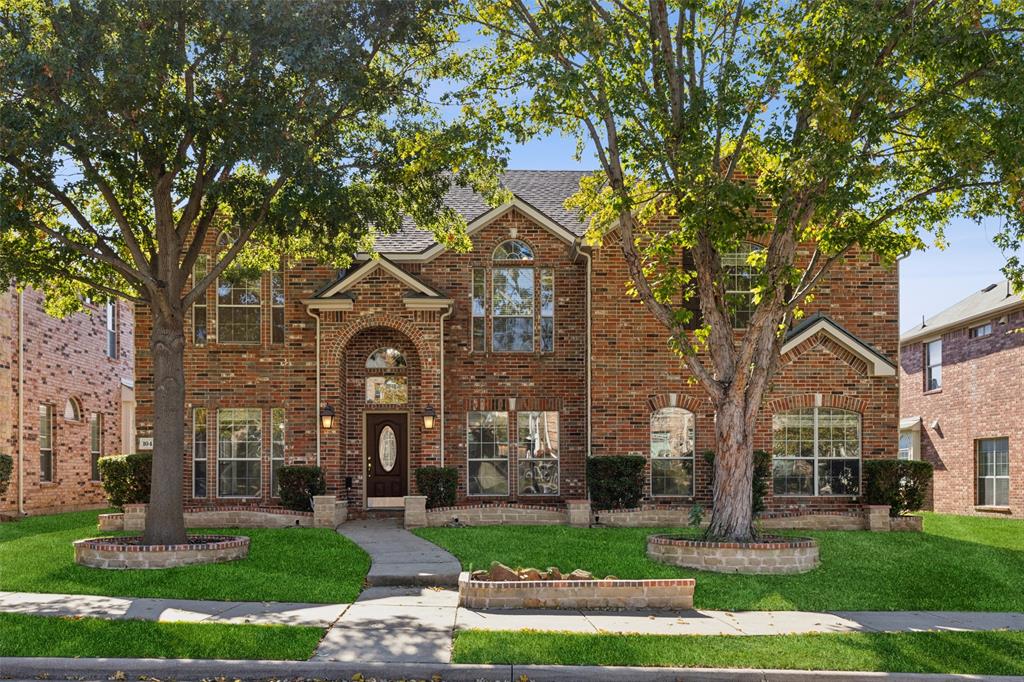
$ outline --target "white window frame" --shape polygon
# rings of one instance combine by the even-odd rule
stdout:
[[[972,339],[983,338],[992,334],[992,322],[987,322],[969,328],[968,333],[969,338]]]
[[[539,318],[539,324],[540,352],[545,353],[552,353],[555,349],[555,309],[556,305],[555,292],[555,272],[553,268],[539,268],[539,294],[538,298]],[[545,348],[544,320],[550,320],[550,334],[549,347]],[[545,315],[545,293],[550,290],[547,296],[550,300],[550,312]]]
[[[216,491],[218,499],[252,499],[262,497],[263,491],[262,481],[263,469],[263,434],[262,409],[258,408],[236,407],[238,408],[220,408],[217,412],[217,427],[216,434],[217,442]],[[244,418],[255,422],[259,425],[259,433],[255,440],[241,441],[247,444],[247,450],[254,446],[258,454],[254,457],[224,457],[222,447],[227,442],[221,440],[221,430],[222,424],[225,420],[225,413],[248,412],[257,414],[255,421],[251,416]],[[233,462],[254,462],[258,462],[260,471],[259,480],[259,488],[254,494],[222,494],[221,487],[221,466],[226,463]]]
[[[111,359],[118,359],[119,353],[119,311],[118,302],[116,301],[108,301],[106,305],[106,333],[107,343],[106,354]]]
[[[925,392],[936,391],[942,389],[942,339],[938,338],[923,343]],[[933,357],[933,347],[937,347],[938,351],[938,361],[936,362]],[[934,380],[936,385],[932,386]],[[934,371],[938,369],[937,373]]]
[[[537,497],[550,497],[560,495],[561,472],[560,467],[560,414],[553,410],[544,411],[530,410],[516,412],[515,428],[516,438],[516,465],[515,469],[517,485],[516,489],[518,496]],[[555,421],[553,454],[539,456],[530,454],[530,443],[520,439],[521,423],[523,419],[536,419],[538,424],[546,425],[548,418],[553,413]],[[521,465],[526,464],[531,465],[536,471],[536,464],[545,462],[553,462],[555,466],[555,492],[523,492]]]
[[[497,353],[533,353],[537,346],[537,284],[536,267],[514,265],[506,266],[502,265],[492,268],[491,275],[491,351]],[[531,285],[529,308],[530,312],[529,316],[525,315],[504,315],[498,314],[495,300],[498,295],[499,288],[496,280],[498,273],[503,271],[528,271]],[[528,349],[500,349],[495,347],[495,337],[497,330],[496,320],[500,318],[505,319],[526,319],[530,319],[531,334],[530,345]]]
[[[919,459],[919,430],[915,429],[902,429],[899,431],[898,452],[898,460],[911,461]],[[904,437],[910,438],[909,444],[905,446]]]
[[[793,497],[854,498],[863,495],[863,415],[855,411],[832,407],[816,406],[812,408],[800,408],[778,412],[773,415],[772,438],[772,459],[773,465],[771,489],[773,497]],[[822,411],[838,412],[857,416],[857,457],[825,457],[821,455],[820,438],[820,417]],[[775,455],[775,418],[806,412],[813,409],[813,448],[811,457],[785,455],[781,456]],[[809,459],[812,463],[813,479],[813,494],[798,493],[776,493],[774,486],[774,461],[804,461]],[[854,461],[858,461],[857,493],[821,493],[819,464],[823,462],[836,461]]]
[[[753,278],[759,274],[756,269],[747,262],[750,254],[764,250],[764,246],[754,242],[742,241],[740,245],[740,250],[723,253],[721,257],[724,274],[726,278],[726,300],[742,296],[747,303],[743,313],[749,314],[743,324],[739,324],[738,310],[730,309],[729,314],[734,329],[744,329],[748,326],[749,318],[756,310],[753,300],[754,294],[753,289],[746,289],[728,288],[735,284],[738,279],[736,275],[738,271],[750,271]],[[740,256],[744,257],[742,263],[738,262]],[[736,263],[727,263],[728,260],[736,260]]]
[[[90,417],[90,480],[93,482],[100,482],[102,478],[98,462],[103,455],[103,413],[93,412]]]
[[[509,411],[484,411],[479,410],[467,412],[466,430],[467,446],[467,494],[472,497],[508,497],[511,492],[510,481],[511,477],[512,459],[509,452],[512,446],[510,439],[511,420]],[[494,446],[495,450],[499,450],[501,445],[505,445],[506,457],[474,457],[472,451],[472,444],[470,440],[470,433],[472,429],[473,415],[505,415],[505,440],[483,441],[477,441],[480,446],[487,444]],[[470,462],[506,462],[506,475],[505,490],[504,494],[472,492],[471,487]],[[499,429],[495,429],[496,434]]]
[[[38,438],[39,460],[39,482],[44,483],[53,483],[55,476],[55,467],[54,440],[55,430],[54,425],[54,406],[43,402],[39,407],[39,429]],[[47,458],[48,466],[44,467],[44,454]],[[44,434],[46,446],[44,448]]]
[[[238,345],[253,346],[262,344],[262,332],[263,318],[262,314],[263,302],[262,277],[258,276],[250,280],[242,280],[233,283],[228,278],[217,278],[216,288],[217,343],[228,345]],[[221,310],[226,308],[253,309],[257,310],[257,318],[256,322],[257,336],[256,340],[247,340],[243,341],[233,340],[224,341],[221,322]],[[236,289],[256,290],[259,300],[254,304],[221,303],[221,288],[222,280],[224,285],[229,287],[228,296]]]
[[[287,421],[285,408],[281,407],[271,408],[271,429],[270,433],[271,453],[270,482],[271,497],[280,498],[278,469],[285,464],[286,435],[286,425]]]
[[[192,499],[205,499],[209,497],[209,451],[210,445],[209,434],[208,411],[205,406],[193,407],[192,434]],[[200,461],[204,464],[201,478],[203,485],[202,494],[197,494],[197,482],[200,478],[197,473],[197,465]],[[201,431],[203,436],[201,449],[198,436]]]
[[[975,482],[975,504],[979,507],[987,507],[1004,508],[1009,506],[1010,481],[1009,450],[1009,437],[993,437],[991,438],[980,438],[975,440],[975,465],[976,469]],[[1001,475],[992,474],[983,476],[981,472],[981,446],[983,442],[994,442],[992,441],[1006,442],[1007,471],[1006,475]],[[1007,499],[1005,504],[995,500],[982,502],[982,480],[990,480],[994,481],[1005,479],[1007,483]]]
[[[696,415],[687,409],[679,407],[663,407],[651,413],[649,424],[649,448],[648,453],[650,468],[649,489],[652,498],[681,499],[693,498],[695,491]],[[655,431],[656,420],[663,418],[669,418],[673,415],[689,420],[688,433],[689,453],[683,456],[667,457],[654,457],[655,442],[654,433],[664,433],[664,431]],[[660,494],[654,492],[655,462],[690,462],[690,490],[688,494],[678,495]]]

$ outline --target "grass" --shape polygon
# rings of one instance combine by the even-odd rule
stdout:
[[[240,561],[157,570],[107,570],[79,566],[73,562],[72,540],[102,535],[97,530],[97,512],[82,512],[25,518],[15,523],[0,524],[0,590],[118,596],[251,601],[284,601],[318,603],[338,603],[355,601],[370,565],[369,557],[352,542],[329,529],[219,529],[213,532],[245,535],[251,538],[249,558]]]
[[[461,528],[425,528],[414,532],[448,550],[460,559],[465,569],[486,568],[495,559],[511,566],[558,567],[564,571],[582,567],[601,577],[610,574],[622,578],[696,577],[695,607],[728,610],[933,610],[1024,611],[1024,521],[949,516],[926,514],[922,533],[819,532],[801,531],[788,534],[814,537],[819,541],[822,566],[808,573],[794,576],[742,576],[695,571],[661,564],[646,559],[646,536],[668,529],[595,529],[501,526]],[[675,533],[697,535],[694,529],[673,529]]]
[[[131,620],[104,620],[85,618],[46,617],[0,613],[0,657],[72,657],[83,658],[102,657],[303,660],[310,658],[324,632],[322,628],[273,625],[248,625],[154,622]]]
[[[466,630],[458,632],[454,643],[453,662],[483,664],[535,664],[747,668],[1015,675],[1024,674],[1024,632],[935,632],[820,634],[769,636],[695,636],[602,634]]]

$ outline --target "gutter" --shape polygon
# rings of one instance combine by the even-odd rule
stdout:
[[[454,306],[450,305],[446,311],[440,317],[440,396],[439,417],[440,439],[440,466],[445,467],[445,351],[444,340],[445,320],[454,312]]]
[[[24,496],[24,341],[24,291],[22,288],[18,295],[18,398],[18,511],[20,515],[25,515]]]
[[[591,254],[583,249],[582,240],[577,240],[574,246],[576,253],[586,259],[586,281],[585,304],[586,313],[585,376],[586,412],[585,426],[586,434],[586,455],[588,459],[592,456],[592,424],[591,351],[592,335],[591,331],[592,317],[592,261]]]
[[[321,369],[320,365],[321,351],[321,332],[320,325],[321,319],[318,313],[314,314],[308,306],[305,313],[316,320],[316,339],[315,343],[316,369],[316,388],[314,418],[315,422],[316,444],[316,465],[318,468],[321,464],[321,424],[320,420],[321,398],[321,382],[320,375]]]

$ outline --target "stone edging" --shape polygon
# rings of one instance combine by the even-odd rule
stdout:
[[[820,562],[817,542],[809,538],[767,537],[758,542],[744,543],[696,540],[656,534],[647,538],[647,556],[654,561],[693,569],[724,573],[763,574],[790,574],[807,572],[817,567]]]
[[[228,506],[206,505],[197,505],[184,507],[184,513],[229,512],[254,512],[285,516],[313,517],[313,512],[309,511],[300,511],[292,510],[282,507],[255,505],[234,505]]]
[[[73,542],[75,546],[82,546],[91,549],[100,550],[134,552],[169,552],[193,550],[227,549],[248,546],[250,541],[248,537],[240,536],[198,535],[189,537],[197,539],[201,538],[209,542],[168,545],[148,545],[128,542],[124,540],[134,540],[134,536],[122,537],[103,537],[83,539]]]
[[[197,535],[192,537],[203,542],[169,545],[150,545],[138,544],[139,536],[127,537],[101,537],[84,539],[73,542],[75,562],[80,565],[104,569],[158,569],[185,565],[224,562],[244,558],[249,554],[250,538],[243,536]]]
[[[648,538],[648,543],[652,544],[717,549],[771,550],[778,549],[816,547],[816,542],[809,538],[792,538],[772,536],[760,542],[742,543],[694,540],[663,535],[653,535]]]
[[[649,579],[537,580],[505,581],[473,580],[470,573],[462,572],[459,578],[459,605],[466,608],[489,609],[518,609],[541,608],[570,609],[612,608],[689,609],[693,607],[695,579]]]
[[[426,512],[449,512],[476,509],[517,509],[533,511],[550,511],[563,512],[567,509],[563,506],[547,505],[533,505],[517,503],[494,502],[490,503],[468,504],[433,508],[428,508]]]

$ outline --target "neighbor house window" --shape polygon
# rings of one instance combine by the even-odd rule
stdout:
[[[898,459],[903,460],[914,460],[914,432],[911,430],[901,430],[899,434],[898,455]]]
[[[695,417],[693,413],[682,408],[666,407],[652,413],[650,439],[651,471],[651,496],[691,497],[694,492]]]
[[[969,328],[969,338],[979,338],[987,336],[992,333],[992,327],[991,323],[986,323],[981,325]]]
[[[207,409],[203,407],[194,407],[193,412],[193,434],[192,445],[193,449],[192,478],[192,498],[207,498],[208,456],[208,442]]]
[[[262,459],[262,413],[260,409],[244,408],[218,409],[217,418],[218,440],[217,462],[218,490],[218,497],[248,497],[259,496],[261,489]]]
[[[748,326],[756,306],[754,300],[754,281],[760,271],[749,262],[751,254],[762,250],[762,246],[748,242],[742,242],[735,251],[722,253],[721,260],[726,280],[725,288],[726,299],[731,315],[734,328],[744,328]]]
[[[103,415],[99,413],[92,413],[90,424],[90,447],[91,481],[97,481],[101,480],[101,476],[99,466],[99,460],[102,456],[103,420]]]
[[[991,438],[976,440],[977,474],[977,505],[982,506],[994,506],[1005,507],[1009,505],[1009,438]]]
[[[925,391],[935,390],[941,388],[942,382],[942,342],[940,338],[925,344]]]
[[[366,377],[365,388],[366,401],[370,403],[385,404],[405,404],[408,400],[408,392],[407,363],[405,357],[398,349],[386,347],[375,350],[368,358],[365,365],[370,375]]]
[[[69,397],[66,401],[64,409],[64,419],[68,421],[81,421],[82,409],[80,401],[74,397]]]
[[[39,434],[38,438],[40,461],[39,481],[44,482],[52,482],[54,475],[53,446],[53,424],[54,410],[52,405],[40,404],[39,409]]]
[[[196,300],[192,307],[193,321],[193,343],[198,347],[206,344],[208,333],[208,312],[206,292],[204,291]],[[209,255],[200,253],[193,267],[192,283],[194,287],[209,274]]]
[[[285,339],[285,306],[284,279],[282,272],[273,272],[271,275],[271,313],[272,343],[284,343]]]
[[[248,279],[239,279],[228,275],[218,280],[217,293],[217,340],[222,343],[257,344],[261,341],[261,282],[259,277]]]
[[[820,407],[799,409],[775,414],[773,418],[773,487],[775,495],[836,495],[853,496],[859,494],[861,443],[860,414],[836,408]]]
[[[485,329],[486,319],[486,270],[482,268],[474,268],[473,273],[472,296],[472,350],[478,352],[486,350],[486,333]]]
[[[118,357],[118,324],[119,312],[118,305],[116,301],[106,303],[106,322],[107,344],[107,355],[114,360]]]
[[[559,414],[554,411],[525,411],[517,413],[518,483],[517,491],[519,495],[559,495]]]
[[[275,497],[279,495],[279,469],[284,465],[285,457],[285,408],[272,408],[271,413],[271,494]]]
[[[509,489],[509,421],[507,412],[469,412],[467,416],[468,478],[468,491],[470,495],[508,496]]]

